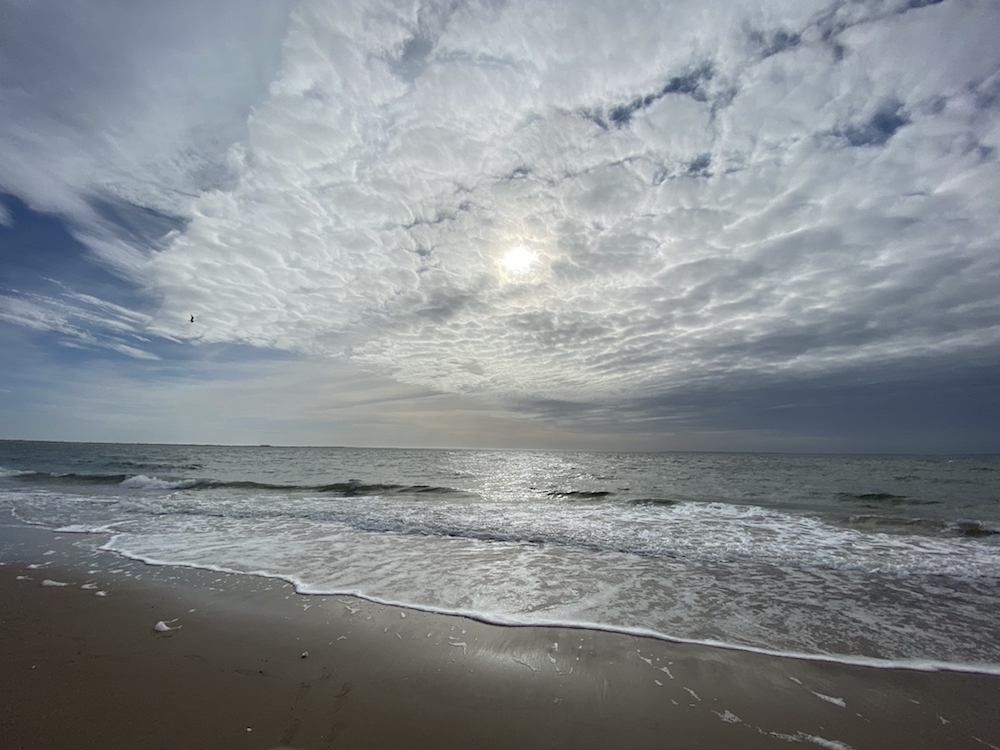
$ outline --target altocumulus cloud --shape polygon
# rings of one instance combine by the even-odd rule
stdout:
[[[345,359],[402,382],[439,391],[509,398],[523,404],[647,404],[669,393],[923,369],[944,361],[995,362],[1000,341],[1000,160],[1000,15],[993,0],[897,0],[729,2],[315,2],[283,7],[259,2],[243,15],[216,5],[231,51],[190,29],[194,7],[172,11],[177,35],[145,46],[125,40],[118,49],[123,60],[142,59],[138,70],[98,69],[72,97],[73,118],[53,116],[38,80],[5,84],[2,138],[2,188],[38,207],[72,216],[78,236],[98,258],[145,291],[146,310],[110,309],[118,351],[147,357],[145,341],[233,342]],[[61,330],[84,346],[103,340],[80,324],[101,301],[83,297],[35,298],[7,291],[0,314],[23,325]],[[150,236],[114,218],[139,209],[172,222]]]

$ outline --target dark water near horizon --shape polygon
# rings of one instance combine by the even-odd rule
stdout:
[[[571,624],[814,657],[1000,671],[1000,457],[864,456],[368,449],[89,444],[0,441],[0,507],[25,523],[91,535],[108,550],[152,563],[177,564],[282,577],[306,593],[345,593],[437,611],[462,613],[495,622]]]

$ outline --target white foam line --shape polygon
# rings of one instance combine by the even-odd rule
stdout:
[[[314,589],[296,577],[259,570],[247,571],[208,564],[198,564],[163,560],[122,549],[114,549],[114,542],[118,535],[114,535],[98,549],[150,565],[184,568],[258,577],[280,580],[293,585],[298,595],[349,596],[376,604],[441,615],[461,617],[491,625],[514,627],[558,628],[604,632],[647,638],[683,645],[700,646],[756,654],[771,657],[882,669],[894,669],[924,672],[950,672],[983,674],[1000,676],[1000,664],[947,662],[927,659],[888,659],[861,656],[807,653],[766,648],[707,639],[692,639],[662,633],[651,629],[574,621],[544,620],[524,622],[505,615],[422,605],[372,596],[355,589]]]
[[[801,732],[799,732],[796,736],[807,741],[821,746],[830,750],[853,750],[855,749],[843,742],[834,740],[830,740]]]
[[[841,698],[834,697],[823,694],[815,691],[811,691],[815,696],[823,700],[838,706],[842,707],[846,707],[845,701]]]
[[[114,526],[121,521],[117,521],[97,526],[88,526],[80,524],[76,524],[60,527],[52,530],[57,533],[90,534],[114,533]]]

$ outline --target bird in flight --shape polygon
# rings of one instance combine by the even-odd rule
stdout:
[[[194,315],[191,315],[190,318],[190,323],[194,323],[195,322],[195,318]]]

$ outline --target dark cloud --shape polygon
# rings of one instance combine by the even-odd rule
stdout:
[[[919,9],[928,6],[940,4],[946,0],[908,0],[904,9]]]
[[[754,31],[749,34],[750,42],[759,47],[761,56],[766,58],[796,48],[802,41],[801,34],[780,29],[769,33]]]
[[[583,425],[597,433],[661,435],[659,448],[676,448],[676,436],[689,440],[689,448],[725,450],[737,446],[745,449],[844,452],[976,453],[993,451],[1000,432],[1000,389],[996,388],[994,373],[1000,359],[930,367],[918,362],[892,368],[877,368],[848,376],[813,376],[791,380],[762,378],[745,373],[727,383],[697,381],[670,393],[602,404],[541,399],[519,401],[518,409],[563,425]],[[657,447],[655,437],[647,445]]]

